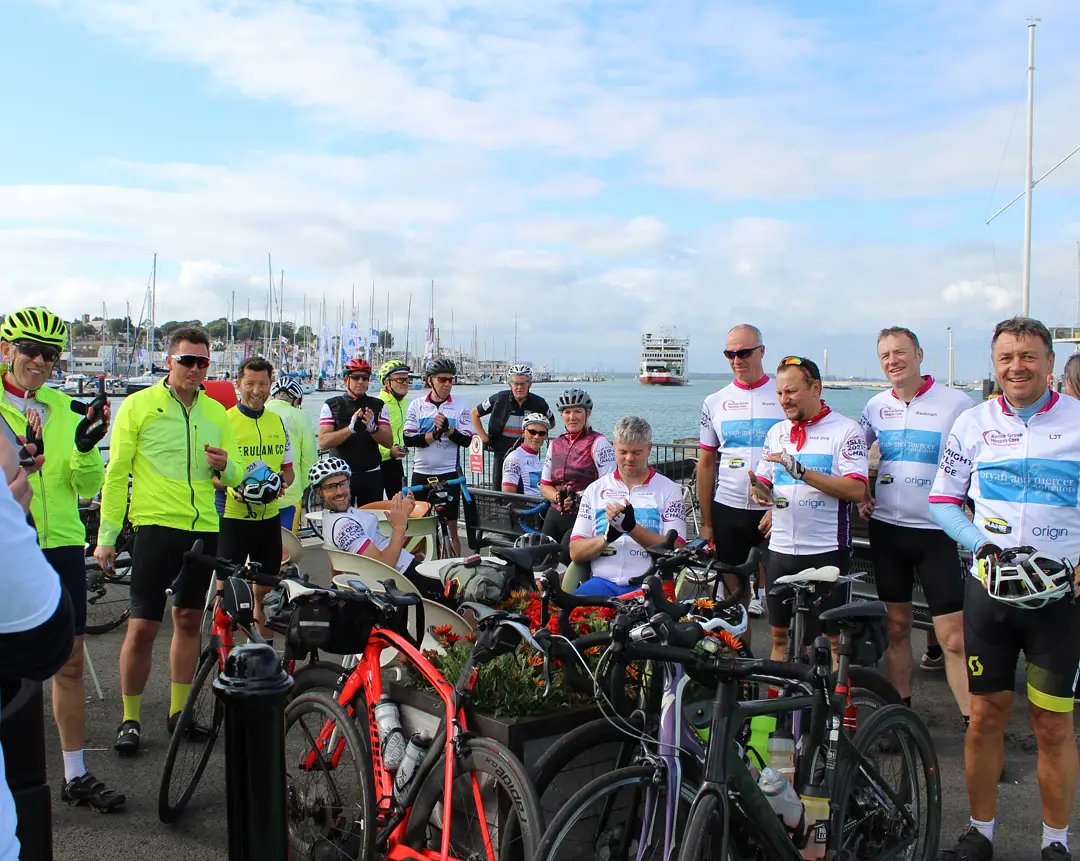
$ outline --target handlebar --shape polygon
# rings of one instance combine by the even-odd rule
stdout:
[[[462,495],[467,503],[472,503],[472,498],[469,492],[466,478],[462,476],[448,480],[417,485],[406,485],[401,488],[403,494],[443,489],[452,486],[460,486],[462,490]]]
[[[245,565],[238,565],[227,559],[202,553],[203,543],[200,539],[195,541],[191,550],[184,552],[181,569],[165,591],[167,597],[173,596],[179,588],[191,564],[200,564],[210,568],[212,572],[224,577],[236,577],[258,585],[273,588],[277,586],[281,579],[280,575],[263,572],[260,563],[250,562]]]

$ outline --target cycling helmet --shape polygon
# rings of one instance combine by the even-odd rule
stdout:
[[[301,399],[304,393],[302,386],[299,381],[291,377],[279,377],[272,385],[270,393],[271,398],[281,393],[285,393],[291,398],[295,400]]]
[[[54,313],[42,307],[30,307],[10,312],[0,326],[0,340],[12,343],[22,340],[27,340],[51,346],[63,351],[67,341],[67,327],[64,321]]]
[[[1037,551],[1032,547],[1025,546],[1006,550],[999,556],[989,556],[978,560],[976,575],[991,597],[1002,602],[1027,609],[1039,609],[1053,601],[1068,595],[1073,587],[1075,569],[1067,559],[1059,559]]]
[[[358,372],[371,374],[372,367],[368,361],[360,357],[355,357],[346,362],[343,370],[346,374]]]
[[[546,429],[550,429],[551,426],[546,416],[537,412],[526,413],[523,418],[522,427],[524,428],[532,424],[543,424]]]
[[[383,384],[391,374],[400,372],[411,373],[410,367],[402,361],[396,360],[389,360],[382,365],[379,369],[378,374],[380,380]]]
[[[312,465],[308,474],[309,484],[313,487],[318,487],[324,480],[333,475],[342,474],[351,478],[351,468],[343,459],[333,456],[321,459]]]
[[[513,547],[531,547],[552,544],[556,549],[560,546],[553,536],[544,534],[540,532],[530,532],[521,535],[516,538],[513,543]]]
[[[282,487],[282,480],[280,475],[272,470],[263,460],[257,460],[248,465],[243,479],[237,489],[242,500],[250,504],[266,505],[277,499]]]
[[[451,359],[444,357],[434,357],[426,362],[424,368],[425,375],[429,377],[441,373],[450,374],[456,376],[457,372],[455,363]]]
[[[593,410],[593,403],[589,394],[584,390],[577,388],[571,388],[563,391],[558,397],[556,401],[556,409],[560,411],[566,409],[576,407],[582,407],[588,411]]]
[[[507,370],[507,377],[509,378],[515,376],[527,376],[531,382],[532,376],[532,370],[531,366],[525,363],[524,363],[510,365]]]

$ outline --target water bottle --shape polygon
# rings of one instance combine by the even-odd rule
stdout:
[[[402,801],[406,795],[410,784],[420,764],[426,755],[433,741],[432,737],[426,734],[418,732],[412,736],[406,747],[403,757],[395,775],[394,786],[394,796],[398,801]]]
[[[775,715],[758,715],[750,719],[750,736],[748,742],[752,761],[762,768],[770,765],[769,756],[769,741],[776,728],[777,721]]]
[[[775,735],[770,737],[768,742],[769,766],[783,776],[790,782],[794,782],[794,739]]]
[[[395,772],[399,767],[404,755],[406,746],[398,705],[384,695],[376,704],[374,710],[383,762],[384,767],[390,772]]]
[[[830,801],[822,787],[808,786],[801,797],[806,817],[806,842],[801,851],[803,859],[824,859],[828,848],[830,813]]]
[[[758,783],[759,787],[769,802],[771,806],[790,831],[796,829],[802,819],[804,806],[794,788],[783,775],[771,768],[762,769]]]

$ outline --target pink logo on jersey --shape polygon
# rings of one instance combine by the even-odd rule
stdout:
[[[1018,445],[1022,441],[1023,435],[1019,433],[1009,433],[1000,431],[995,429],[983,432],[982,437],[985,443],[992,446],[998,446],[1009,447]]]
[[[747,409],[749,405],[748,403],[734,400],[724,400],[721,405],[722,410],[727,411],[742,410]]]
[[[899,418],[904,415],[903,410],[901,410],[891,406],[884,406],[879,409],[879,417],[883,419]]]

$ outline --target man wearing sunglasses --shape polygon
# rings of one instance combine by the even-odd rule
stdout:
[[[124,795],[110,789],[87,770],[84,759],[85,694],[83,676],[86,609],[85,528],[79,514],[78,497],[93,498],[101,487],[106,471],[97,446],[106,433],[110,416],[107,402],[99,416],[92,410],[84,418],[72,410],[72,398],[46,386],[66,345],[67,325],[56,315],[44,308],[25,308],[9,313],[0,326],[0,370],[4,389],[0,404],[0,418],[17,434],[33,442],[45,456],[40,469],[27,476],[33,494],[29,503],[39,546],[70,597],[74,615],[74,642],[66,660],[52,679],[53,711],[59,733],[64,766],[64,784],[60,796],[65,802],[87,806],[99,812],[113,811],[125,805]]]
[[[403,362],[396,360],[389,360],[380,367],[379,372],[382,388],[376,396],[385,404],[392,437],[392,446],[380,446],[382,475],[386,498],[391,499],[399,492],[405,483],[404,463],[407,451],[404,445],[403,430],[407,405],[406,400],[409,389],[411,368]]]
[[[384,490],[380,446],[390,447],[393,442],[389,416],[385,404],[380,400],[367,394],[373,368],[364,358],[356,357],[347,362],[344,369],[346,393],[325,401],[320,413],[318,433],[318,442],[320,451],[328,451],[348,464],[351,470],[351,492],[354,503],[360,506],[383,499]]]
[[[94,555],[103,570],[113,570],[116,556],[115,543],[126,513],[135,529],[131,575],[131,613],[119,658],[123,714],[114,748],[122,755],[136,754],[140,746],[142,696],[151,668],[153,645],[161,625],[166,602],[166,592],[184,565],[184,554],[199,539],[206,554],[216,555],[220,523],[215,504],[214,476],[226,486],[236,487],[244,475],[234,435],[224,407],[202,390],[210,361],[210,339],[204,328],[183,326],[171,334],[166,361],[168,376],[158,384],[125,397],[117,413],[110,442],[110,456],[102,492],[98,541]],[[183,704],[189,692],[199,653],[199,623],[212,572],[203,565],[188,565],[173,597],[173,632],[170,650],[170,702]]]
[[[542,465],[539,454],[552,425],[547,417],[539,413],[531,413],[524,416],[521,443],[507,454],[502,465],[502,478],[501,491],[508,493],[517,493],[529,496],[541,496],[539,484],[542,472]]]
[[[739,324],[728,331],[724,353],[735,377],[731,383],[705,399],[701,415],[700,452],[697,470],[697,485],[701,516],[700,536],[714,542],[719,560],[729,564],[740,564],[745,561],[751,549],[765,542],[771,517],[767,508],[755,502],[750,495],[747,474],[760,459],[765,436],[770,428],[784,417],[772,380],[763,369],[764,346],[760,330],[751,324]],[[759,616],[764,612],[757,590],[749,600],[748,608],[752,615]],[[739,587],[734,577],[727,584],[732,591]],[[759,587],[765,578],[759,573]]]
[[[532,369],[528,364],[514,364],[509,366],[507,373],[509,388],[489,397],[471,411],[471,422],[474,432],[494,454],[492,487],[497,490],[501,489],[503,464],[508,454],[522,438],[523,420],[527,414],[536,413],[546,416],[550,427],[554,426],[555,418],[547,403],[542,397],[531,393]],[[481,417],[491,415],[486,432],[481,422]]]

